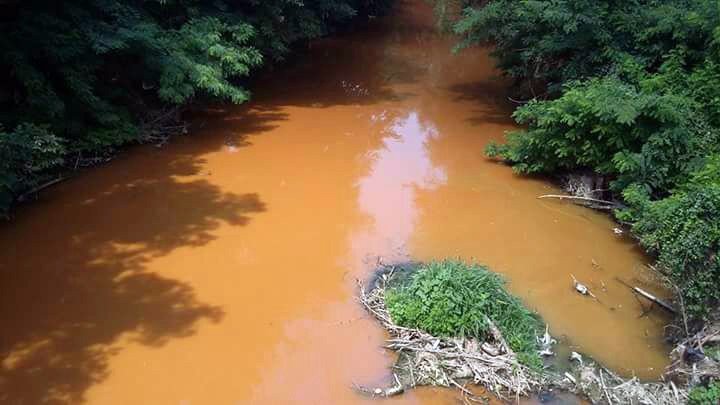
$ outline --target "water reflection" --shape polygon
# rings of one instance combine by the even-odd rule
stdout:
[[[419,214],[415,196],[417,190],[432,190],[447,182],[447,175],[444,168],[433,164],[428,153],[428,142],[439,137],[440,133],[432,123],[421,120],[418,111],[412,111],[392,120],[388,118],[390,113],[385,111],[372,115],[371,120],[379,125],[388,125],[382,129],[384,138],[380,148],[367,155],[371,158],[370,173],[357,182],[359,208],[370,217],[371,223],[352,237],[353,251],[356,257],[380,256],[392,259],[400,259],[406,252],[406,244],[412,234]]]

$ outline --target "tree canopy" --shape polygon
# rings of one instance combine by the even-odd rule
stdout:
[[[381,13],[389,6],[390,0],[240,0],[236,1],[166,0],[72,0],[60,2],[34,1],[23,2],[11,0],[0,2],[0,116],[0,213],[6,210],[19,194],[47,179],[48,174],[72,159],[102,155],[123,144],[140,140],[140,122],[150,110],[208,98],[240,103],[247,101],[251,94],[243,84],[261,65],[282,59],[294,44],[312,39],[340,29],[352,19]]]

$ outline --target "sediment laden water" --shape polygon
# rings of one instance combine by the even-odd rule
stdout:
[[[255,85],[254,101],[246,106],[209,109],[195,116],[193,133],[164,148],[143,147],[130,149],[106,166],[89,171],[44,193],[39,200],[18,210],[15,220],[0,227],[0,356],[0,403],[186,404],[293,403],[336,404],[366,402],[350,388],[353,381],[369,385],[382,382],[393,359],[380,348],[384,334],[355,301],[356,279],[366,278],[377,261],[455,257],[481,261],[507,276],[511,290],[544,317],[555,336],[565,336],[576,350],[588,353],[612,368],[652,379],[667,362],[661,337],[664,320],[656,311],[642,318],[640,304],[615,277],[644,286],[646,260],[632,242],[612,233],[614,225],[606,216],[578,207],[535,198],[556,191],[544,181],[514,176],[509,168],[483,157],[483,147],[513,128],[503,83],[485,49],[475,49],[452,55],[453,40],[435,33],[431,13],[423,1],[406,1],[388,18],[376,20],[362,33],[315,42],[302,58],[276,70]],[[455,393],[423,388],[392,400],[398,403],[452,403]],[[573,292],[571,274],[592,288],[600,303]]]

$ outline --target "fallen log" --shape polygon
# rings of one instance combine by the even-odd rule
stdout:
[[[542,195],[537,198],[540,199],[549,198],[562,199],[566,199],[582,201],[594,203],[603,204],[615,207],[619,207],[621,206],[617,203],[610,201],[598,199],[587,197],[567,195],[559,195],[549,194],[547,195]]]
[[[674,314],[677,313],[676,309],[671,305],[663,300],[645,291],[638,287],[632,287],[633,291],[636,293],[652,302],[657,304],[666,310]]]

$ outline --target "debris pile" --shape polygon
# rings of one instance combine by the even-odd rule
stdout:
[[[360,281],[360,301],[367,311],[380,322],[390,336],[385,347],[397,353],[398,358],[393,368],[393,385],[386,387],[367,387],[356,385],[358,391],[376,397],[387,397],[399,394],[415,386],[432,386],[455,387],[467,395],[474,396],[466,387],[468,383],[477,385],[501,398],[517,400],[521,397],[554,390],[570,392],[584,397],[594,404],[629,404],[666,405],[687,403],[690,387],[718,379],[720,375],[720,322],[711,323],[695,335],[682,342],[671,354],[673,362],[666,370],[661,382],[642,382],[636,377],[626,379],[575,352],[569,356],[573,367],[560,371],[531,369],[522,364],[497,327],[488,316],[485,320],[490,327],[486,339],[457,337],[447,338],[434,336],[421,330],[398,325],[392,320],[385,301],[388,285],[397,267],[382,264],[368,290]],[[543,357],[556,356],[552,346],[557,343],[546,326],[544,334],[536,337],[538,352]],[[579,294],[593,296],[586,286],[573,277],[574,287]]]
[[[470,338],[439,338],[419,330],[399,326],[392,321],[385,304],[385,294],[388,280],[393,276],[393,268],[388,268],[377,280],[374,286],[367,291],[361,283],[360,288],[360,300],[363,305],[382,325],[391,334],[386,347],[397,352],[399,356],[394,368],[395,386],[383,388],[371,388],[358,386],[354,387],[364,393],[375,396],[390,396],[398,394],[412,387],[424,385],[456,387],[468,393],[461,383],[469,381],[482,387],[500,397],[515,396],[526,396],[539,390],[545,383],[540,375],[521,364],[499,330],[488,317],[486,320],[490,326],[490,337],[483,342]]]

